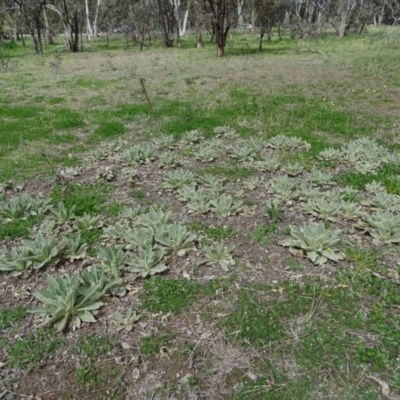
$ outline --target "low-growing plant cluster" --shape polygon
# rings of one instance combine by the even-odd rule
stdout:
[[[25,229],[10,246],[5,239],[0,254],[0,271],[22,278],[28,278],[39,270],[47,272],[46,286],[32,293],[40,304],[29,310],[39,327],[52,326],[60,332],[69,327],[73,329],[105,319],[103,311],[112,300],[122,305],[111,313],[111,326],[121,335],[147,327],[149,315],[155,320],[181,313],[184,308],[192,307],[202,295],[202,279],[216,279],[206,273],[229,275],[246,274],[252,264],[246,257],[237,255],[251,253],[256,246],[266,253],[256,268],[265,269],[271,262],[268,257],[270,249],[279,246],[281,252],[288,248],[290,273],[308,268],[316,270],[327,265],[338,270],[344,265],[353,265],[354,256],[349,249],[357,241],[386,246],[400,243],[400,195],[388,191],[380,180],[372,180],[362,189],[340,181],[333,167],[320,168],[320,162],[330,162],[361,173],[362,167],[378,171],[382,165],[398,162],[393,154],[374,142],[355,141],[341,148],[329,148],[318,153],[315,165],[308,151],[313,148],[301,138],[282,135],[267,137],[260,135],[246,139],[229,127],[215,128],[213,138],[198,130],[186,132],[179,140],[170,135],[162,135],[148,142],[133,145],[125,141],[110,142],[91,152],[87,164],[96,174],[92,193],[85,193],[84,185],[78,184],[85,172],[85,164],[73,170],[65,170],[56,181],[60,184],[49,197],[21,194],[16,196],[14,188],[9,190],[0,204],[0,218],[5,226],[23,222]],[[237,327],[238,337],[263,342],[258,330],[259,322],[242,313],[243,326]],[[281,323],[263,309],[258,311],[265,322],[269,337],[277,340],[284,337],[284,331],[273,332]],[[120,187],[138,193],[127,201],[115,201],[110,205],[106,203],[108,194]],[[170,351],[156,343],[158,336],[143,337],[144,354],[148,342],[159,351]],[[159,204],[147,189],[156,185],[157,196],[167,196],[170,202]],[[221,325],[233,320],[238,310],[230,310],[231,314],[222,320]],[[370,150],[368,154],[349,155],[359,147]],[[124,306],[133,296],[140,304]],[[371,165],[378,156],[384,160],[375,167]],[[218,299],[210,307],[222,307]],[[149,176],[154,176],[154,182],[147,182]],[[175,279],[181,273],[185,279]]]

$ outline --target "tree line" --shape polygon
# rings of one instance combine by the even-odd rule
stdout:
[[[361,33],[368,24],[392,24],[400,23],[400,0],[0,0],[0,40],[24,40],[24,33],[31,36],[36,53],[41,54],[43,43],[52,44],[54,35],[63,32],[69,51],[76,52],[81,50],[85,40],[104,34],[107,38],[114,33],[120,33],[138,43],[142,49],[147,40],[150,44],[154,36],[161,35],[166,47],[180,46],[182,37],[189,29],[195,33],[198,47],[203,47],[203,32],[208,31],[212,41],[216,41],[217,57],[223,56],[229,32],[233,28],[250,29],[254,34],[257,30],[260,52],[264,39],[271,41],[272,29],[276,28],[280,39],[287,32],[301,38],[312,37],[320,34],[329,27],[333,29],[338,37],[342,38],[350,32]]]

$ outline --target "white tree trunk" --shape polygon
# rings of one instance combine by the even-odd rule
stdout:
[[[188,2],[187,7],[183,20],[182,25],[180,29],[180,36],[182,36],[186,34],[186,31],[188,19],[189,14],[190,2]]]
[[[242,9],[243,11],[244,0],[238,0],[237,6],[238,16],[238,28],[243,28],[244,24],[243,16]]]
[[[96,8],[94,21],[93,24],[93,31],[94,37],[97,37],[98,35],[98,26],[97,26],[99,10],[102,4],[102,0],[97,0],[97,4]]]
[[[93,35],[93,33],[90,21],[89,12],[89,7],[88,0],[85,0],[85,5],[86,17],[87,33],[91,38]]]

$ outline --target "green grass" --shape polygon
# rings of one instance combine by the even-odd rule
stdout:
[[[379,254],[374,250],[364,252],[359,249],[353,249],[346,252],[354,261],[357,267],[354,272],[343,268],[333,284],[327,285],[316,279],[311,280],[303,279],[301,283],[285,282],[281,284],[281,295],[276,295],[276,289],[267,285],[254,285],[240,290],[234,303],[234,310],[221,324],[229,330],[232,340],[241,341],[245,346],[252,345],[268,351],[268,356],[259,368],[259,373],[265,377],[254,383],[245,381],[246,388],[238,398],[252,398],[249,393],[256,393],[259,385],[267,385],[263,395],[271,399],[288,399],[295,394],[298,398],[312,398],[315,389],[320,383],[325,397],[332,388],[344,398],[351,398],[356,392],[363,398],[378,399],[377,393],[371,389],[371,385],[363,381],[363,375],[378,373],[380,377],[390,384],[393,391],[398,392],[400,378],[395,372],[398,362],[400,331],[400,319],[392,307],[400,303],[400,295],[396,283],[377,277],[374,272],[386,277],[388,268],[384,266],[378,267]],[[284,368],[279,367],[278,359],[294,359],[298,378],[292,382]],[[322,377],[317,371],[333,371]],[[272,376],[274,384],[268,386],[267,381],[271,382]]]
[[[276,232],[278,228],[276,224],[272,223],[271,224],[263,226],[259,226],[255,228],[252,234],[253,239],[263,245],[265,245],[269,244],[270,240],[270,234]]]
[[[62,340],[53,329],[47,330],[42,328],[33,334],[27,334],[24,338],[8,348],[9,357],[8,362],[9,366],[14,367],[21,368],[28,371],[39,368],[42,363],[46,362],[47,358],[62,344]]]
[[[80,128],[84,127],[84,123],[81,114],[68,109],[56,109],[54,108],[48,109],[44,107],[23,105],[25,106],[9,106],[3,105],[0,109],[0,119],[2,126],[0,134],[0,157],[5,155],[11,150],[17,149],[20,145],[32,142],[45,142],[53,144],[67,143],[71,141],[71,136],[56,135],[56,131]]]
[[[93,135],[91,139],[91,141],[93,141],[97,139],[107,139],[117,137],[123,135],[125,132],[125,127],[122,123],[116,122],[104,122],[94,130]]]
[[[230,227],[219,227],[209,226],[199,222],[188,222],[188,226],[191,230],[204,233],[208,239],[213,240],[218,240],[218,241],[238,236],[238,232]]]
[[[50,195],[54,203],[56,204],[61,201],[65,203],[66,208],[70,209],[74,207],[74,212],[77,216],[81,216],[85,213],[94,214],[103,212],[103,204],[107,201],[109,193],[113,190],[113,186],[101,183],[90,185],[73,185],[69,184],[64,186],[57,186]]]
[[[103,39],[93,39],[90,50],[80,56],[63,53],[61,70],[56,74],[49,69],[47,57],[55,48],[45,46],[45,65],[31,54],[31,45],[6,44],[0,53],[11,57],[18,68],[6,73],[7,79],[0,80],[0,177],[14,177],[24,170],[27,176],[51,172],[42,155],[44,148],[54,166],[79,164],[77,154],[101,142],[123,137],[132,143],[155,136],[160,132],[173,134],[177,140],[188,130],[199,128],[207,139],[213,137],[215,126],[230,125],[244,140],[260,132],[265,140],[279,134],[300,137],[312,145],[309,151],[279,153],[282,163],[297,160],[308,170],[313,166],[334,170],[342,165],[313,159],[321,150],[360,137],[380,137],[382,144],[397,152],[398,118],[394,93],[400,82],[397,42],[389,43],[389,27],[381,35],[363,34],[338,41],[328,34],[318,40],[308,39],[304,46],[320,50],[328,55],[292,50],[304,45],[291,38],[265,43],[264,54],[258,54],[254,35],[233,31],[228,41],[226,59],[216,60],[214,44],[207,42],[199,53],[193,36],[183,38],[183,49],[163,49],[159,38],[141,52],[132,44],[128,50],[137,77],[126,77],[125,41],[112,37],[108,45]],[[257,354],[244,369],[237,367],[224,374],[221,383],[229,392],[220,395],[232,399],[380,399],[379,385],[368,378],[371,374],[389,383],[393,395],[399,392],[398,362],[400,337],[399,288],[395,281],[398,251],[395,247],[360,247],[348,242],[340,244],[347,257],[342,264],[332,264],[329,275],[283,248],[278,259],[271,254],[260,256],[266,270],[257,272],[257,285],[250,269],[239,269],[247,260],[239,258],[229,278],[204,279],[203,271],[197,271],[200,283],[160,276],[145,280],[139,296],[145,314],[172,313],[167,324],[187,323],[186,310],[199,315],[205,327],[222,336],[227,346],[245,357]],[[69,377],[72,389],[62,397],[101,398],[105,396],[125,398],[121,373],[132,373],[133,365],[115,366],[114,359],[120,347],[114,339],[89,333],[96,327],[87,324],[73,334],[80,339],[64,348],[74,353],[79,364]],[[9,357],[8,366],[30,371],[42,369],[44,377],[53,366],[56,351],[61,349],[59,336],[53,331],[40,330],[16,342],[9,335],[25,324],[26,309],[14,309],[0,311],[0,330],[9,339],[0,339],[4,352]],[[270,205],[260,212],[261,223],[250,234],[239,225],[216,226],[212,215],[184,216],[185,224],[201,236],[200,247],[209,242],[236,238],[239,243],[255,247],[254,242],[276,246],[277,234],[290,234],[281,210]],[[99,183],[92,185],[58,185],[50,195],[54,202],[62,201],[79,215],[86,213],[117,217],[123,205],[111,198],[115,186]],[[207,374],[223,370],[206,349],[207,342],[186,343],[176,354],[179,368],[184,369],[193,354],[200,362],[195,378],[204,392],[210,387]],[[159,324],[156,332],[143,325],[143,332],[129,335],[143,360],[158,355],[163,346],[179,345],[180,336]],[[387,164],[375,174],[342,173],[337,178],[338,184],[363,189],[372,179],[383,183],[389,193],[400,194],[400,166]],[[208,166],[202,170],[195,165],[196,173],[212,173],[236,182],[257,173],[235,161],[226,165]],[[24,238],[28,229],[40,221],[33,218],[0,225],[0,239]],[[175,375],[161,380],[161,397],[187,397]],[[89,244],[88,254],[95,257],[103,229],[82,232],[81,242]],[[263,284],[262,276],[272,265],[296,280],[286,281],[278,277],[275,285]],[[145,205],[152,203],[142,188],[129,188],[131,201]],[[139,83],[139,76],[144,78],[158,121],[155,125]],[[116,71],[104,70],[104,51],[111,52]],[[190,163],[196,145],[176,150]],[[87,59],[95,66],[89,74],[82,67]],[[161,358],[145,364],[151,374]],[[166,369],[177,362],[175,358],[161,360]],[[254,193],[246,193],[246,204],[255,204]],[[109,310],[106,306],[97,318],[105,318]],[[254,382],[249,377],[248,370],[257,374]],[[125,384],[131,384],[131,377],[124,375]],[[143,373],[136,384],[142,386]],[[325,275],[323,281],[316,277],[321,273]],[[358,201],[355,195],[347,200]],[[329,223],[336,228],[337,220]],[[300,278],[301,273],[312,276]],[[343,235],[354,234],[346,230]]]
[[[364,189],[366,185],[374,181],[381,182],[386,188],[389,193],[398,194],[400,193],[400,181],[398,177],[400,173],[400,165],[390,164],[386,164],[377,170],[377,174],[370,173],[366,174],[362,174],[355,171],[348,171],[336,176],[335,179],[341,186],[346,186],[348,185],[360,190]]]
[[[144,291],[140,293],[139,297],[142,303],[142,307],[153,312],[169,312],[178,313],[195,301],[198,291],[198,285],[194,282],[185,280],[165,279],[157,276],[148,281],[143,282],[143,287]]]
[[[166,346],[171,339],[175,337],[174,333],[169,332],[162,334],[157,334],[153,333],[150,335],[142,338],[139,343],[140,349],[140,354],[145,356],[149,355],[150,356],[155,355],[160,352],[161,347]]]
[[[34,216],[26,219],[22,219],[18,218],[6,224],[4,223],[0,225],[0,239],[24,237],[28,234],[28,230],[38,223],[42,218],[38,216]]]
[[[21,307],[19,306],[9,310],[0,310],[0,332],[13,326],[19,321],[23,320],[27,315],[27,311],[26,307]]]
[[[75,345],[73,350],[73,354],[85,354],[87,357],[95,359],[103,355],[114,352],[121,347],[119,344],[114,338],[105,337],[101,337],[94,334],[79,337]]]

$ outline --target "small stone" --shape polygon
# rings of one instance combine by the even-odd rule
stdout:
[[[189,373],[187,374],[181,378],[179,382],[182,384],[188,384],[189,382],[189,381],[193,379],[193,375]]]
[[[134,369],[133,367],[132,376],[135,381],[136,380],[139,378],[140,374],[139,368],[135,367]]]

